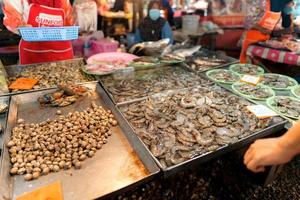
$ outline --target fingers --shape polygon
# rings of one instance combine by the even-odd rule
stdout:
[[[263,166],[258,166],[255,171],[255,173],[264,172],[265,171],[265,167]]]
[[[259,165],[255,159],[251,159],[253,160],[249,160],[251,161],[246,165],[248,169],[254,172],[257,172],[257,170],[261,170],[261,166]]]
[[[244,163],[246,166],[253,157],[254,147],[253,148],[254,144],[252,144],[246,152],[244,156]]]
[[[246,165],[251,161],[253,157],[253,152],[252,154],[253,150],[250,148],[249,148],[244,156],[244,164]]]

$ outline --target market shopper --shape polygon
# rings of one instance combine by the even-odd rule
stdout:
[[[45,26],[50,27],[64,26],[68,26],[73,25],[72,8],[69,0],[4,0],[4,12],[5,16],[4,21],[4,25],[11,31],[18,34],[18,27],[41,27]],[[72,46],[70,41],[60,41],[38,42],[28,42],[21,39],[19,46],[20,64],[28,64],[64,60],[73,58],[73,51]]]
[[[293,6],[293,0],[247,0],[245,24],[245,28],[249,30],[246,31],[241,53],[240,58],[240,63],[246,63],[246,52],[249,45],[262,41],[265,41],[269,39],[272,32],[278,25],[285,29],[289,29],[292,25],[292,20],[291,6]],[[280,18],[282,23],[279,25]]]
[[[255,141],[249,148],[244,156],[244,163],[248,169],[254,172],[262,172],[265,170],[265,166],[275,165],[282,164],[289,162],[293,157],[300,153],[300,119],[287,133],[282,136],[278,138],[263,139]]]
[[[160,8],[160,2],[158,1],[152,1],[149,3],[148,10],[148,15],[141,23],[136,31],[135,36],[135,43],[145,42],[150,41],[157,41],[163,39],[168,38],[170,39],[170,43],[173,43],[173,34],[171,28],[169,24],[165,19],[161,17]]]

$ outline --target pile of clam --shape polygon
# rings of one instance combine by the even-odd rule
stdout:
[[[52,172],[57,172],[61,170],[66,170],[71,168],[80,169],[84,160],[95,155],[96,151],[101,149],[103,145],[107,143],[107,139],[111,134],[111,130],[112,126],[116,126],[117,122],[110,110],[106,110],[92,102],[92,106],[81,112],[76,111],[65,116],[60,116],[54,120],[50,120],[37,124],[32,124],[26,123],[21,119],[18,120],[18,126],[14,127],[12,131],[11,139],[7,144],[9,150],[12,166],[10,173],[13,175],[25,175],[24,177],[26,181],[39,178],[42,175],[46,175]]]
[[[80,67],[84,65],[83,61],[69,61],[67,62],[61,62],[46,64],[42,64],[37,66],[33,66],[25,67],[20,74],[16,77],[10,77],[11,82],[16,80],[16,79],[21,77],[26,78],[32,78],[38,80],[38,84],[33,89],[47,88],[54,87],[60,84],[79,83],[93,81],[94,79],[83,74]]]

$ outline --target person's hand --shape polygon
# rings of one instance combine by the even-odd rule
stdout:
[[[286,163],[292,159],[292,155],[289,149],[290,148],[285,148],[281,145],[280,144],[280,138],[272,138],[270,139],[263,139],[255,141],[249,148],[245,154],[244,157],[244,163],[247,167],[250,170],[256,173],[258,172],[262,172],[265,170],[265,166],[275,165],[280,164]]]

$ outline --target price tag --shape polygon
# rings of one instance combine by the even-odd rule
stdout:
[[[244,75],[241,79],[240,82],[242,82],[256,86],[254,85],[256,85],[261,81],[261,77],[259,76]]]
[[[55,183],[45,186],[44,186],[33,191],[17,197],[16,200],[63,200],[62,186],[60,182],[55,182]]]
[[[247,106],[247,109],[254,114],[257,118],[262,119],[268,118],[276,116],[278,116],[278,114],[269,108],[263,105],[255,105],[251,106]]]

